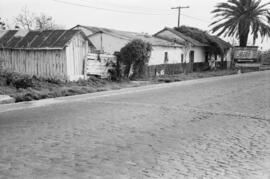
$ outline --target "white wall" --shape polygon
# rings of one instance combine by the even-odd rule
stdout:
[[[93,44],[96,48],[98,50],[104,51],[105,53],[114,54],[114,52],[118,52],[122,49],[121,48],[125,46],[129,41],[125,39],[122,39],[115,37],[102,33],[99,33],[89,37],[89,39]]]
[[[176,41],[176,42],[181,44],[185,43],[185,39],[182,38],[171,32],[167,30],[166,30],[164,31],[163,31],[157,34],[157,37],[159,37],[170,40],[171,41]],[[196,63],[201,62],[205,62],[205,52],[204,47],[194,46],[189,50],[193,50],[194,52],[194,62]],[[187,60],[187,64],[189,61],[189,55],[188,53]]]
[[[194,60],[194,63],[205,62],[205,52],[204,47],[193,47],[190,49],[194,51],[194,58],[195,56]],[[189,60],[188,61],[189,63]]]
[[[129,42],[128,40],[115,37],[103,33],[99,33],[89,37],[89,39],[93,44],[96,48],[98,50],[103,50],[105,53],[114,54],[114,52],[119,51]],[[149,65],[153,65],[164,64],[165,52],[168,52],[168,56],[169,60],[168,63],[172,64],[173,63],[181,63],[181,54],[183,54],[183,49],[180,47],[171,47],[153,46],[153,50],[149,61]],[[192,47],[192,49],[190,49],[195,51],[195,61],[193,62],[204,62],[205,60],[205,52],[203,47]]]
[[[165,56],[165,52],[168,52],[168,64],[179,63],[181,63],[181,55],[183,52],[181,47],[177,47],[175,48],[171,47],[167,47],[153,46],[153,48],[149,62],[149,65],[155,65],[164,64]]]

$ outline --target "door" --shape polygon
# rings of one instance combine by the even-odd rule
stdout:
[[[191,50],[189,54],[190,64],[190,71],[193,72],[193,68],[195,55],[195,53],[192,49],[192,52]]]

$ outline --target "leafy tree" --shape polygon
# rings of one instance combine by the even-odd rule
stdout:
[[[264,4],[262,4],[261,0],[229,0],[225,3],[221,3],[217,4],[216,9],[212,11],[212,12],[217,20],[213,22],[210,26],[213,26],[212,31],[218,35],[218,36],[223,35],[226,37],[228,36],[232,37],[236,36],[239,40],[239,45],[243,47],[247,46],[248,39],[249,35],[253,35],[253,42],[254,44],[259,35],[263,38],[266,36],[270,36],[270,10],[268,7],[270,4],[269,2]]]
[[[130,42],[120,50],[120,57],[122,62],[125,66],[124,75],[130,79],[139,78],[143,77],[145,74],[145,70],[146,66],[148,63],[151,54],[152,48],[151,44],[150,44],[139,39],[136,39]]]

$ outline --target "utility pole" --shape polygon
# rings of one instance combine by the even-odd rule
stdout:
[[[181,9],[191,8],[188,6],[177,6],[179,7],[174,7],[170,9],[177,9],[178,11],[178,29],[180,27],[180,23]]]

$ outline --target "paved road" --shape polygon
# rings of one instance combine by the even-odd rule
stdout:
[[[0,106],[0,178],[4,179],[13,178],[106,178],[110,179],[141,178],[202,178],[251,178],[266,179],[270,177],[270,72],[263,72],[236,76],[191,81],[166,85],[160,85],[73,97],[23,104]]]

